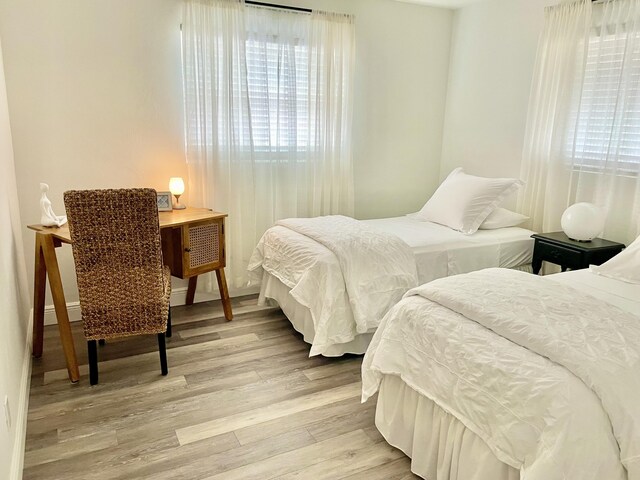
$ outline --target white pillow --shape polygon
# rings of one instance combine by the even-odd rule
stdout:
[[[499,207],[491,213],[482,223],[479,228],[481,230],[490,230],[511,227],[519,225],[529,219],[527,216]]]
[[[591,265],[590,270],[600,275],[620,280],[629,283],[640,284],[640,237],[638,237],[631,245],[608,261],[600,266]]]
[[[462,168],[457,168],[447,177],[417,215],[419,219],[433,222],[444,225],[467,234],[475,233],[484,220],[490,215],[507,196],[522,186],[522,182],[512,178],[488,178],[469,175],[465,174]]]

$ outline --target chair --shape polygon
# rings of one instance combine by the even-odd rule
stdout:
[[[64,201],[68,219],[76,271],[84,333],[88,343],[88,350],[91,386],[98,383],[98,364],[97,341],[140,334],[157,334],[162,375],[168,374],[165,333],[170,337],[170,307],[169,302],[171,289],[169,268],[163,265],[156,193],[154,189],[120,189],[114,190],[65,191]]]

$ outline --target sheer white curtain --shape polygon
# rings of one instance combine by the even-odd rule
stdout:
[[[604,236],[630,243],[640,232],[640,0],[615,0],[595,5],[589,0],[583,0],[547,8],[544,30],[540,42],[530,104],[523,159],[522,179],[527,182],[519,198],[519,210],[532,217],[532,227],[539,231],[558,230],[563,209],[576,202],[587,201],[604,207],[609,212]]]
[[[183,54],[186,138],[191,203],[229,212],[227,232],[228,276],[233,287],[243,287],[249,282],[246,269],[250,256],[262,233],[278,219],[340,213],[349,215],[353,214],[353,194],[351,134],[353,67],[355,46],[352,16],[318,13],[306,14],[268,8],[250,7],[237,0],[186,0],[184,6],[183,31]]]

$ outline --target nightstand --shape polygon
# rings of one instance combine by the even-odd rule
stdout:
[[[532,264],[534,274],[538,274],[544,260],[561,266],[562,271],[588,268],[589,265],[601,265],[619,253],[625,248],[624,244],[596,238],[589,242],[581,242],[569,239],[563,231],[531,235],[535,240]]]

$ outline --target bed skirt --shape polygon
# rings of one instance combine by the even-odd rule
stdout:
[[[263,275],[259,299],[258,304],[264,304],[274,300],[287,317],[296,331],[302,334],[305,342],[312,345],[315,335],[315,330],[313,320],[309,309],[301,304],[293,298],[290,294],[291,289],[274,276],[265,271]],[[373,337],[373,333],[359,334],[351,342],[340,344],[336,344],[326,347],[320,354],[327,357],[338,357],[347,354],[364,354]]]
[[[389,444],[401,450],[412,459],[411,466],[412,472],[428,480],[517,480],[521,478],[518,470],[498,460],[492,453],[486,443],[453,416],[446,412],[429,399],[419,394],[394,375],[384,375],[378,396],[375,421],[376,426]]]

